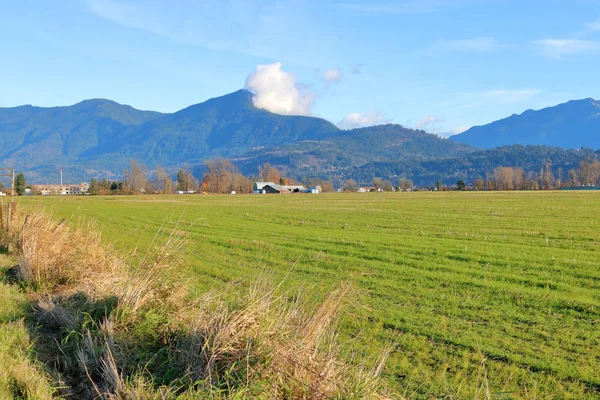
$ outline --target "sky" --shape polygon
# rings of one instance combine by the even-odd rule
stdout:
[[[141,109],[171,112],[244,88],[255,91],[254,105],[278,113],[322,117],[345,129],[391,122],[445,136],[531,109],[538,109],[581,98],[600,98],[600,0],[287,0],[283,1],[255,0],[0,0],[0,108],[20,105],[55,106],[69,105],[91,98],[106,98]]]

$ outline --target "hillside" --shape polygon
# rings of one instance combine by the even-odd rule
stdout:
[[[397,181],[397,177],[404,176],[410,178],[419,186],[434,186],[439,179],[443,184],[453,185],[460,179],[471,182],[475,179],[493,175],[493,170],[499,166],[516,167],[523,168],[526,173],[539,173],[541,168],[550,165],[555,176],[566,180],[569,169],[576,169],[581,161],[600,158],[600,152],[594,152],[588,149],[578,150],[563,149],[558,147],[513,145],[497,148],[472,152],[465,156],[443,159],[436,159],[419,161],[409,160],[403,160],[392,162],[374,162],[350,169],[346,172],[348,177],[352,177],[358,181],[366,183],[371,182],[374,177],[380,177]]]
[[[33,167],[55,173],[56,169],[77,160],[84,151],[102,142],[109,141],[129,126],[141,124],[159,117],[163,114],[152,111],[143,111],[108,100],[101,99],[85,100],[72,106],[46,108],[30,106],[23,106],[12,108],[0,108],[0,163],[4,166],[15,166],[18,170],[30,171]]]
[[[282,145],[293,141],[323,139],[342,131],[324,119],[295,116],[281,116],[253,107],[250,91],[240,91],[195,105],[172,114],[142,111],[107,100],[87,100],[72,106],[48,108],[26,106],[0,109],[0,141],[3,151],[0,155],[0,165],[13,166],[26,172],[30,181],[47,181],[56,175],[56,169],[61,166],[70,181],[86,180],[95,177],[119,178],[130,159],[135,158],[152,169],[158,164],[174,168],[179,167],[186,163],[199,163],[208,158],[218,156],[228,157],[239,156],[257,147]]]
[[[322,119],[299,116],[284,116],[271,113],[254,107],[251,93],[245,90],[240,91],[204,102],[144,124],[126,129],[113,141],[101,143],[85,152],[83,157],[110,157],[114,154],[138,159],[149,165],[160,164],[166,165],[198,162],[210,157],[231,157],[238,156],[257,147],[270,147],[300,140],[321,139],[337,134],[340,130],[329,122]]]
[[[63,168],[66,181],[75,182],[97,178],[120,179],[130,160],[134,158],[151,170],[160,164],[172,173],[187,164],[200,176],[203,162],[214,157],[230,157],[245,175],[254,175],[259,165],[268,162],[294,178],[317,177],[330,179],[337,183],[351,177],[365,183],[376,177],[394,179],[402,175],[410,177],[419,185],[430,185],[440,179],[450,184],[459,179],[471,180],[489,173],[499,165],[520,166],[529,171],[538,171],[541,166],[551,161],[554,169],[569,169],[590,155],[589,151],[564,150],[581,144],[600,149],[600,135],[594,135],[600,125],[600,104],[592,99],[573,101],[540,111],[528,111],[488,125],[474,128],[449,140],[422,131],[391,124],[342,131],[326,120],[312,117],[277,115],[253,106],[251,91],[241,90],[230,94],[205,101],[171,114],[143,111],[108,100],[87,100],[72,106],[47,108],[28,106],[0,109],[0,165],[13,166],[25,173],[30,183],[57,181],[57,168]],[[526,146],[512,143],[549,142],[552,146]],[[475,149],[505,144],[512,145],[488,150]]]
[[[575,100],[537,111],[529,110],[519,115],[514,115],[486,125],[474,127],[461,134],[452,136],[452,140],[485,149],[515,144],[530,145],[544,145],[565,148],[571,148],[587,147],[600,150],[600,103],[592,98],[580,100]]]
[[[409,160],[414,162],[432,159],[462,156],[476,150],[472,147],[447,140],[423,131],[410,129],[393,124],[342,131],[337,135],[323,141],[302,141],[268,149],[254,151],[234,160],[235,164],[246,174],[254,173],[258,165],[268,162],[294,176],[325,176],[336,179],[346,176],[350,169],[371,162]]]

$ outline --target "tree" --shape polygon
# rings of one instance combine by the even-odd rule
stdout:
[[[21,171],[15,177],[15,190],[18,195],[23,195],[25,192],[26,187],[26,183],[24,175]]]
[[[344,185],[344,190],[347,191],[355,191],[358,189],[356,180],[351,179],[347,179]]]
[[[574,169],[570,169],[568,173],[569,177],[569,182],[571,186],[576,186],[578,185],[577,174],[575,170]]]
[[[464,180],[458,180],[457,183],[457,190],[461,191],[465,190],[466,186]]]
[[[317,178],[311,178],[313,179],[308,179],[304,180],[305,187],[309,187],[320,186],[322,191],[325,192],[333,192],[334,190],[333,184],[331,181],[327,181],[323,179]]]
[[[268,163],[264,163],[263,165],[258,167],[258,177],[260,181],[267,182],[275,182],[273,183],[279,182],[280,178],[282,178],[283,174],[277,168],[273,166]]]
[[[383,187],[383,180],[381,178],[377,178],[377,177],[373,179],[373,186],[374,186],[376,190],[384,188]]]
[[[437,180],[436,184],[436,188],[439,192],[442,188],[442,184],[440,180]]]
[[[165,170],[160,166],[156,166],[156,175],[157,187],[158,191],[163,192],[161,193],[166,193],[166,186],[167,180],[168,178],[170,182],[169,176]]]
[[[385,191],[393,191],[393,186],[392,182],[388,180],[384,180],[382,183],[381,189]]]
[[[229,160],[221,158],[205,161],[205,166],[207,171],[203,176],[203,183],[206,183],[206,188],[209,193],[227,193],[233,190],[235,185],[234,178],[237,173],[237,169]]]
[[[405,191],[411,190],[413,186],[413,181],[407,178],[403,177],[401,178],[400,178],[398,183],[400,190]]]
[[[164,194],[172,194],[173,192],[173,182],[171,178],[170,177],[166,177],[164,180],[164,184],[163,191]]]
[[[477,190],[481,190],[485,188],[485,182],[482,178],[478,178],[474,180],[473,181],[473,185]]]
[[[128,190],[134,192],[141,192],[143,188],[145,190],[147,182],[143,168],[141,164],[136,160],[132,159],[130,162],[130,167],[124,171],[123,181],[127,186]]]
[[[184,170],[182,169],[180,169],[177,174],[177,190],[182,191],[186,190],[186,175]]]
[[[235,173],[233,176],[233,189],[236,193],[240,193],[247,194],[252,193],[253,189],[253,183],[251,179],[246,177],[240,173]]]

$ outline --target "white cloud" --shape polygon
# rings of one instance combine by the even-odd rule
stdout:
[[[245,88],[252,91],[255,95],[253,99],[254,106],[277,114],[288,115],[303,115],[308,116],[312,115],[312,107],[315,97],[315,93],[310,91],[304,86],[296,82],[294,74],[282,70],[282,64],[279,62],[269,65],[258,65],[256,70],[249,75],[246,80]]]
[[[426,115],[417,122],[416,127],[417,129],[422,130],[428,131],[433,133],[437,133],[441,131],[441,123],[445,122],[443,118],[431,115]]]
[[[328,83],[339,83],[341,80],[343,76],[341,72],[338,67],[334,67],[329,69],[324,72],[322,76],[324,80]]]
[[[534,42],[539,46],[540,46],[544,54],[549,57],[558,59],[568,55],[581,54],[595,52],[600,52],[600,42],[588,40],[572,39],[545,39]]]
[[[379,125],[384,124],[389,122],[384,118],[382,114],[376,111],[370,111],[363,114],[357,112],[349,114],[340,121],[337,125],[342,129],[349,129],[360,128],[375,125]]]

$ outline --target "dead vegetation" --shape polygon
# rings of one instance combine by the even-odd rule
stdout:
[[[104,245],[94,224],[73,225],[56,221],[45,212],[33,211],[16,214],[11,233],[1,238],[9,246],[20,262],[13,269],[14,274],[35,299],[33,314],[39,326],[36,332],[42,358],[53,377],[61,395],[72,398],[95,399],[278,398],[282,399],[381,398],[384,390],[379,378],[389,350],[371,364],[347,361],[342,357],[336,334],[339,316],[350,287],[342,286],[332,291],[320,305],[313,304],[308,297],[269,284],[266,278],[259,279],[249,287],[238,285],[207,293],[196,299],[189,299],[187,288],[173,277],[185,233],[177,230],[168,233],[166,222],[156,235],[150,249],[142,259],[135,262],[125,260]]]

